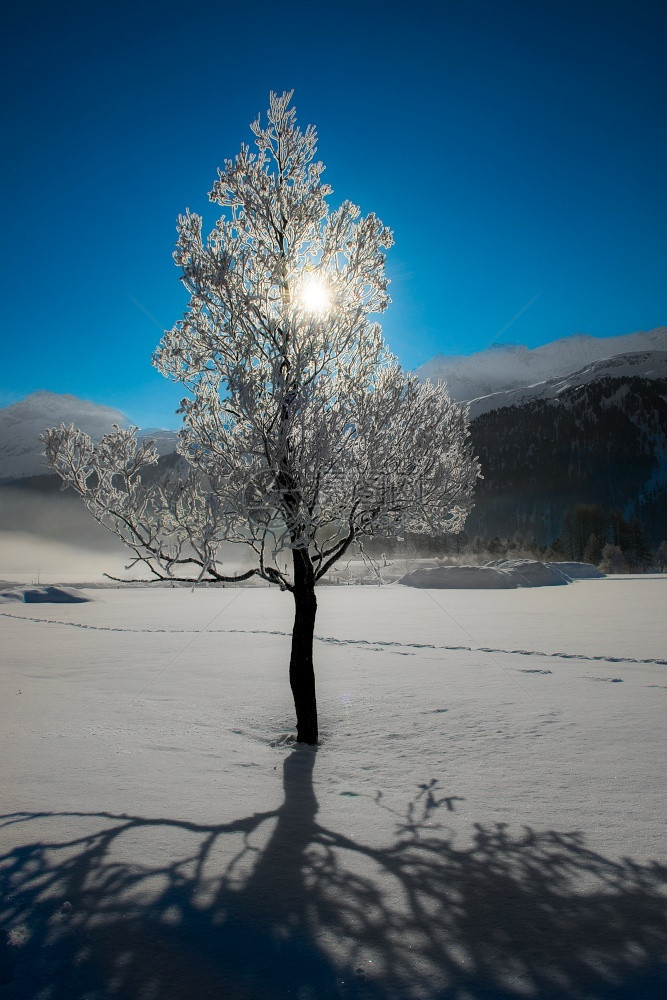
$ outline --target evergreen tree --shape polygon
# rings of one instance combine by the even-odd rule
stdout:
[[[667,567],[667,539],[660,542],[657,548],[656,554],[656,558],[659,566],[660,572],[664,572]]]
[[[588,540],[583,554],[583,558],[585,562],[597,565],[601,562],[602,556],[603,543],[601,538],[595,534],[591,534]]]
[[[653,559],[651,549],[648,543],[641,521],[637,517],[633,517],[630,523],[629,528],[631,539],[629,551],[627,553],[628,559],[632,568],[642,572],[646,571],[652,563]]]

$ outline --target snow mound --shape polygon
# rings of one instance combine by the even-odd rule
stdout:
[[[516,581],[516,587],[533,587],[565,585],[569,582],[568,577],[557,569],[551,564],[546,564],[540,561],[525,559],[497,560],[489,565],[508,575],[512,579]]]
[[[544,563],[536,560],[516,559],[494,561],[482,566],[448,566],[429,569],[420,569],[405,575],[398,582],[407,586],[426,589],[505,589],[567,585],[571,580],[599,578],[605,576],[597,568],[589,564],[579,563]]]
[[[602,578],[606,575],[595,565],[589,563],[573,562],[559,562],[557,563],[549,563],[547,564],[557,571],[561,572],[571,580],[582,579],[595,579]]]
[[[71,587],[41,586],[39,587],[23,587],[0,592],[0,603],[12,603],[17,601],[25,603],[82,603],[87,602],[91,599],[85,596],[79,591]]]
[[[510,589],[519,586],[508,574],[492,566],[446,566],[429,569],[420,569],[407,574],[398,581],[402,585],[425,589]]]
[[[17,589],[13,589],[11,590],[0,591],[0,604],[8,603],[21,602],[23,601],[23,593]]]

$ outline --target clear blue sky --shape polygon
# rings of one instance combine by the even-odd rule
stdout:
[[[385,336],[403,364],[412,369],[436,353],[465,354],[507,341],[533,346],[577,332],[606,337],[667,324],[667,4],[637,0],[468,0],[308,3],[139,2],[39,4],[28,2],[3,15],[2,60],[3,330],[0,406],[41,388],[71,393],[122,409],[143,426],[175,426],[180,391],[153,370],[149,360],[162,332],[180,317],[186,303],[171,256],[177,214],[187,206],[213,219],[207,199],[219,163],[252,137],[247,124],[268,105],[268,91],[293,89],[300,123],[318,126],[320,155],[336,202],[347,197],[377,214],[396,234],[389,262],[393,302],[383,319]],[[539,292],[539,296],[507,330],[500,332]]]

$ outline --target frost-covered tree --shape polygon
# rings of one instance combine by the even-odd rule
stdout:
[[[625,554],[620,547],[611,543],[606,543],[603,548],[599,567],[605,574],[626,573],[630,570]]]
[[[402,371],[387,349],[373,316],[388,305],[384,250],[392,244],[391,232],[372,214],[365,217],[347,200],[332,212],[326,201],[332,190],[322,180],[323,164],[315,161],[316,131],[298,129],[289,94],[271,95],[266,124],[259,117],[252,125],[257,151],[244,144],[234,160],[226,160],[209,196],[224,212],[208,237],[202,235],[202,218],[188,211],[179,218],[175,259],[191,299],[183,319],[164,335],[153,359],[160,372],[186,386],[179,450],[190,472],[165,483],[146,483],[140,471],[158,460],[150,443],[138,443],[133,432],[116,428],[97,445],[75,428],[50,429],[45,435],[47,457],[66,482],[75,488],[98,519],[120,535],[155,577],[221,581],[235,578],[223,573],[217,555],[223,541],[243,542],[254,551],[255,566],[236,580],[255,575],[290,592],[296,604],[289,675],[297,715],[297,740],[314,745],[318,738],[313,655],[317,584],[355,541],[397,529],[438,533],[462,530],[480,469],[471,451],[465,412],[451,402],[443,386],[424,385]]]

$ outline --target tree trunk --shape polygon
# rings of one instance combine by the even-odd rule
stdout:
[[[317,607],[313,567],[308,552],[302,549],[293,549],[295,617],[292,638],[290,666],[290,684],[294,700],[297,720],[297,742],[314,745],[318,744],[318,729],[314,671],[313,664],[313,640],[315,620]]]

